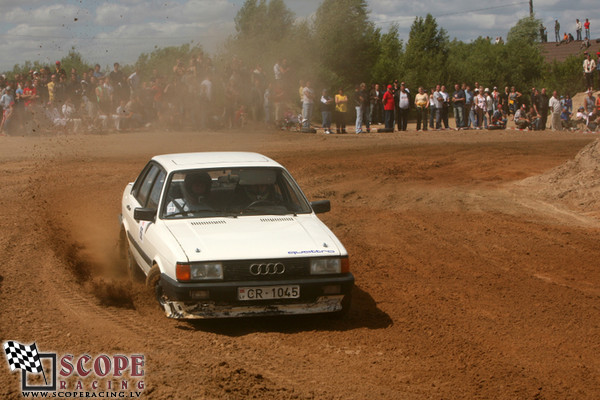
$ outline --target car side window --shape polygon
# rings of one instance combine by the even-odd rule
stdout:
[[[164,184],[166,175],[165,171],[161,170],[160,171],[156,180],[155,180],[151,190],[147,205],[145,206],[148,208],[158,209],[158,204],[160,199],[160,195]]]
[[[152,165],[143,178],[138,192],[134,195],[138,202],[139,202],[140,206],[145,207],[147,201],[149,197],[150,191],[154,182],[156,177],[160,170],[156,165]]]

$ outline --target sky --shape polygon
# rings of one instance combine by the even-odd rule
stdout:
[[[134,63],[140,54],[152,52],[156,48],[187,43],[199,44],[209,52],[217,51],[225,39],[234,32],[234,18],[245,0],[113,0],[109,1],[73,0],[58,2],[43,0],[0,0],[0,71],[12,70],[15,64],[23,64],[27,61],[39,61],[45,64],[51,64],[65,56],[74,48],[90,64],[98,63],[104,68],[117,61],[124,65]],[[529,14],[529,1],[508,0],[504,2],[496,1],[466,0],[443,1],[367,0],[371,20],[385,32],[394,23],[399,26],[400,38],[407,41],[413,18],[431,13],[450,38],[468,42],[480,36],[499,37],[505,38],[508,31],[519,19]],[[600,0],[533,0],[534,11],[547,27],[550,39],[554,33],[554,20],[558,18],[563,31],[575,33],[575,19],[590,18],[592,38],[600,37]],[[311,19],[322,0],[284,0],[288,8],[293,11],[298,19]]]

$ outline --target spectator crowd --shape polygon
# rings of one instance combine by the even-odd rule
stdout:
[[[320,110],[320,121],[325,133],[347,133],[346,125],[353,125],[355,133],[369,132],[373,125],[385,125],[378,131],[407,131],[409,118],[415,119],[418,131],[452,129],[504,129],[510,119],[520,129],[543,130],[550,126],[553,130],[572,129],[596,130],[600,122],[600,96],[593,96],[594,80],[600,85],[600,51],[595,59],[587,52],[583,65],[583,72],[589,94],[573,115],[573,102],[569,95],[533,88],[524,94],[512,87],[502,89],[485,87],[479,83],[456,83],[450,91],[443,85],[427,88],[421,87],[411,90],[406,83],[396,80],[388,84],[358,84],[350,94],[340,88],[332,96],[324,89],[317,95],[311,81],[300,81],[296,90],[291,80],[292,68],[285,59],[278,60],[270,72],[264,72],[260,64],[250,69],[235,57],[222,71],[216,71],[210,58],[201,53],[184,60],[176,60],[171,71],[162,75],[155,71],[144,80],[138,70],[125,74],[117,62],[110,72],[103,71],[99,65],[84,71],[65,70],[58,60],[52,68],[46,67],[7,79],[4,75],[0,76],[2,119],[0,130],[8,133],[59,130],[98,132],[109,130],[123,131],[152,126],[165,129],[225,129],[244,126],[250,121],[274,125],[280,128],[313,131],[314,114]],[[450,128],[449,117],[454,117],[454,126]]]

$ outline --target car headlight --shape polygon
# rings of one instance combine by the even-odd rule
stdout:
[[[342,273],[342,259],[338,258],[323,258],[321,259],[312,259],[310,262],[310,274],[337,274]]]
[[[179,281],[202,280],[223,279],[223,274],[222,263],[218,262],[214,262],[210,263],[179,264],[176,265],[176,276]]]

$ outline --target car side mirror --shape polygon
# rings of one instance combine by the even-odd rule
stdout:
[[[331,209],[330,201],[328,200],[320,200],[318,201],[314,201],[310,203],[313,210],[316,214],[329,212]]]
[[[154,222],[156,215],[157,211],[156,209],[148,208],[135,208],[134,211],[134,219],[137,220]]]

